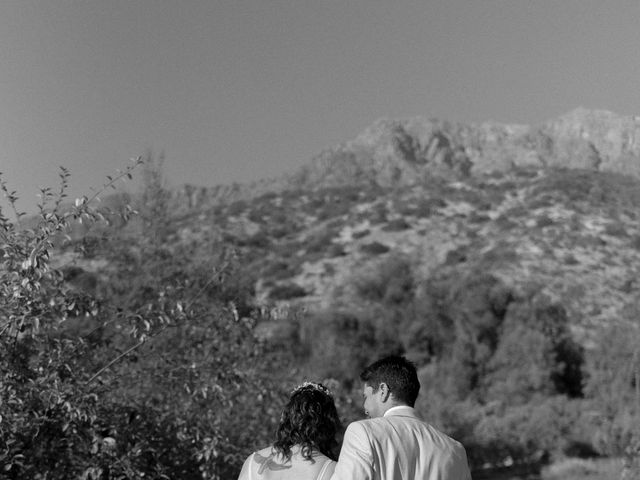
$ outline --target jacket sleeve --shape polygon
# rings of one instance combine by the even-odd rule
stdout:
[[[467,458],[466,451],[462,445],[460,445],[460,459],[458,463],[460,471],[458,479],[466,480],[472,480]]]
[[[373,480],[373,457],[372,448],[365,428],[358,422],[353,422],[346,429],[340,454],[336,467],[331,480]]]

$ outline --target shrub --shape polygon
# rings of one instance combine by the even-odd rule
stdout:
[[[343,245],[334,243],[332,243],[329,247],[327,252],[327,256],[330,257],[334,257],[345,256],[346,254],[345,250]]]
[[[323,230],[324,231],[317,232],[307,241],[306,248],[307,253],[311,254],[316,253],[320,253],[325,251],[331,246],[336,233],[333,229]]]
[[[269,298],[273,300],[285,300],[293,298],[303,297],[308,295],[307,291],[303,288],[296,284],[292,283],[285,284],[277,285],[270,291]]]
[[[554,225],[556,223],[549,216],[545,215],[541,215],[536,218],[536,226],[540,228],[543,228]]]
[[[357,239],[362,238],[370,234],[372,232],[368,229],[362,229],[364,230],[355,231],[352,233],[352,237],[353,239]],[[639,239],[639,243],[640,245],[640,241]]]
[[[480,419],[476,426],[475,431],[476,438],[484,445],[492,445],[503,454],[508,452],[513,457],[530,461],[542,452],[554,453],[560,455],[562,450],[571,434],[573,427],[578,422],[579,406],[565,397],[559,396],[541,397],[534,402],[524,405],[507,406],[503,412],[491,412]]]
[[[263,229],[259,231],[238,243],[239,245],[251,247],[256,248],[265,248],[270,247],[271,241],[268,235]]]
[[[403,231],[408,229],[412,226],[403,218],[398,218],[388,222],[384,227],[383,225],[382,230],[390,232]]]
[[[469,216],[468,221],[471,223],[485,223],[491,220],[492,219],[488,216],[483,214],[480,214],[474,210]]]
[[[306,318],[302,326],[301,336],[309,352],[308,364],[312,365],[315,375],[321,378],[328,377],[343,381],[350,387],[361,370],[377,357],[387,354],[399,353],[401,348],[397,340],[387,335],[380,335],[374,322],[364,315],[360,315],[347,311],[338,311],[328,310]]]
[[[264,223],[264,213],[262,209],[252,208],[249,212],[247,218],[252,222],[260,224]]]
[[[359,297],[367,302],[377,302],[387,306],[396,306],[408,303],[413,300],[415,289],[412,267],[410,260],[403,256],[395,255],[386,259],[370,271],[361,273],[353,278],[353,282],[356,293]]]
[[[378,224],[386,222],[388,217],[388,210],[385,202],[377,202],[372,206],[372,210],[368,211],[371,224]]]
[[[509,215],[501,214],[495,221],[496,227],[503,231],[508,231],[518,227],[518,223],[510,218]]]
[[[237,216],[242,214],[248,207],[247,202],[243,200],[239,200],[232,203],[227,207],[226,212],[227,216]]]
[[[631,248],[640,251],[640,235],[637,234],[632,237],[630,242],[631,244]]]
[[[273,263],[267,265],[262,272],[262,275],[267,278],[271,278],[276,280],[280,280],[294,276],[296,273],[296,268],[289,262],[280,260]]]
[[[419,404],[437,424],[444,425],[465,440],[470,459],[499,462],[508,455],[517,461],[530,459],[540,448],[561,452],[580,422],[577,418],[583,395],[584,352],[572,341],[567,316],[561,305],[552,302],[539,292],[537,287],[516,295],[509,286],[485,271],[483,262],[474,270],[466,263],[448,267],[420,284],[416,294],[413,309],[404,309],[404,347],[424,365],[425,383],[430,386],[429,401]],[[452,407],[437,406],[437,401],[445,402]]]
[[[572,253],[568,253],[563,256],[562,262],[566,265],[569,266],[579,265],[580,263]]]
[[[640,202],[639,180],[633,177],[611,172],[601,172],[583,169],[553,169],[538,181],[532,191],[532,195],[536,196],[547,193],[554,194],[560,194],[569,201],[573,203],[578,203],[582,202],[594,205],[633,205],[637,206]]]
[[[447,265],[455,265],[467,261],[469,248],[467,245],[463,245],[448,251],[446,257],[444,264]]]
[[[0,442],[3,479],[42,478],[52,479],[83,478],[235,478],[242,461],[254,443],[266,443],[276,415],[270,408],[279,388],[266,388],[263,379],[275,378],[260,372],[262,351],[252,334],[253,320],[241,318],[226,280],[233,277],[233,256],[218,258],[215,270],[194,256],[192,245],[171,246],[147,235],[153,232],[172,237],[164,218],[157,225],[150,216],[141,233],[135,228],[113,232],[101,255],[110,254],[105,283],[97,282],[95,296],[75,294],[64,281],[64,275],[48,262],[56,254],[51,240],[75,219],[90,223],[100,221],[103,215],[92,208],[92,198],[80,197],[73,206],[63,208],[68,174],[63,168],[59,194],[44,190],[37,223],[30,229],[22,229],[0,213],[0,233],[3,239],[0,296],[0,416],[3,426]],[[83,333],[64,326],[78,317],[90,320],[97,328]],[[130,175],[130,168],[106,183],[105,188]],[[150,206],[164,208],[158,198],[150,189]],[[14,208],[16,196],[0,183]],[[256,405],[255,400],[259,395],[270,399]]]
[[[360,250],[365,253],[373,255],[378,255],[386,253],[390,251],[390,247],[386,245],[376,241],[371,243],[361,245]]]
[[[589,351],[586,357],[586,368],[585,397],[591,400],[595,416],[592,420],[596,448],[603,454],[620,455],[633,446],[638,439],[637,433],[640,429],[640,411],[637,406],[640,395],[640,335],[635,327],[629,323],[603,327],[598,334],[598,341],[593,350]]]
[[[437,209],[446,207],[447,204],[446,201],[441,198],[434,197],[432,198],[424,198],[419,200],[415,210],[415,214],[417,217],[426,218],[430,217]]]
[[[610,222],[605,225],[604,233],[610,236],[619,237],[627,237],[628,235],[625,225],[621,222]]]

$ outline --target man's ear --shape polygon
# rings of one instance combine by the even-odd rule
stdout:
[[[387,384],[385,383],[380,383],[379,390],[380,398],[383,403],[388,401],[390,397],[391,392]]]

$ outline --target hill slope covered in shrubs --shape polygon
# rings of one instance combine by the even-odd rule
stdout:
[[[638,323],[640,251],[640,134],[637,120],[602,112],[579,110],[539,126],[469,125],[421,119],[379,121],[354,140],[328,150],[290,176],[249,186],[165,189],[159,167],[150,157],[142,171],[144,187],[140,195],[112,197],[110,213],[88,208],[83,200],[69,211],[53,196],[29,229],[3,219],[3,274],[7,280],[2,329],[4,379],[1,392],[4,476],[14,479],[49,471],[49,478],[133,478],[140,474],[186,478],[234,478],[245,455],[268,442],[288,389],[305,379],[329,379],[346,422],[361,416],[357,376],[360,368],[384,353],[403,353],[417,363],[423,388],[417,407],[425,417],[465,444],[473,467],[539,462],[571,456],[625,456],[633,463],[640,442],[640,327]],[[75,217],[86,220],[68,229]]]

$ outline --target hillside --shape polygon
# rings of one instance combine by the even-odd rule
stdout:
[[[120,213],[111,226],[76,226],[70,241],[60,240],[51,264],[60,269],[65,301],[71,302],[61,329],[69,337],[95,334],[102,355],[130,344],[125,334],[158,336],[155,342],[141,341],[114,374],[147,376],[149,367],[157,376],[149,384],[125,383],[122,392],[157,395],[155,382],[168,380],[173,393],[183,388],[183,377],[167,375],[163,368],[187,368],[195,374],[229,375],[229,408],[245,401],[238,378],[274,382],[276,397],[307,377],[326,379],[333,387],[346,422],[361,415],[355,374],[377,355],[401,352],[417,363],[424,391],[416,406],[420,413],[463,443],[479,479],[491,467],[539,468],[544,461],[571,456],[639,457],[640,331],[638,320],[640,293],[640,150],[637,119],[580,109],[538,126],[484,124],[468,125],[428,119],[380,120],[352,140],[321,153],[293,174],[252,184],[198,188],[190,186],[167,192],[158,169],[143,170],[146,187],[138,197],[112,196],[103,202]],[[224,440],[233,456],[223,467],[235,470],[243,456],[271,434],[267,424],[255,420],[252,408],[242,414],[255,433],[244,437],[231,420]],[[196,422],[210,401],[204,397],[192,417]],[[196,369],[197,362],[179,360],[195,355],[208,369]],[[273,422],[273,403],[259,404]],[[129,220],[127,202],[141,212]],[[163,400],[152,408],[172,408],[174,404]],[[217,379],[202,380],[205,390]],[[78,304],[91,307],[82,315]]]
[[[250,186],[219,187],[198,192],[194,188],[188,201],[181,191],[174,194],[175,227],[181,239],[221,238],[235,246],[254,277],[257,303],[300,303],[314,310],[352,302],[354,281],[390,256],[399,255],[410,257],[418,282],[440,271],[481,267],[518,292],[536,283],[553,299],[562,299],[577,335],[584,339],[591,325],[614,321],[633,321],[637,316],[640,231],[637,219],[640,203],[640,120],[580,109],[537,127],[490,124],[463,125],[434,120],[378,121],[355,139],[323,153],[289,177]]]

